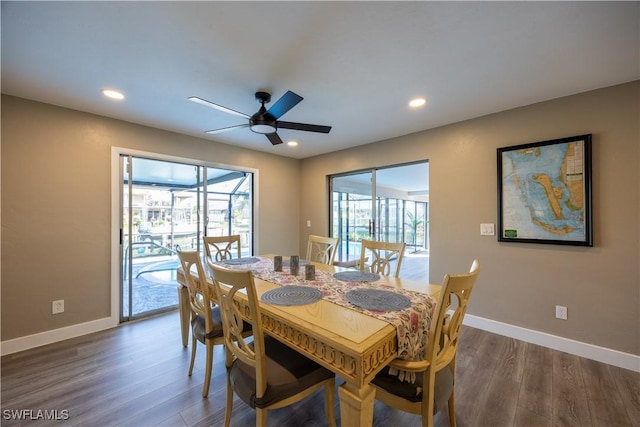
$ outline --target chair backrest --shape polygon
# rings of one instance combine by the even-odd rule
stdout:
[[[309,235],[306,257],[307,260],[325,264],[332,265],[335,257],[337,247],[340,240],[338,237],[326,237],[314,235]]]
[[[206,332],[213,331],[213,321],[211,313],[212,302],[216,299],[208,284],[207,277],[200,258],[200,254],[196,251],[182,251],[178,250],[177,252],[185,277],[188,289],[190,305],[193,314],[204,316]],[[198,278],[196,280],[191,273],[195,264]]]
[[[469,273],[457,274],[448,274],[444,277],[435,313],[432,318],[431,327],[425,353],[425,359],[431,362],[431,366],[435,366],[435,373],[455,360],[459,338],[460,330],[466,312],[472,290],[480,271],[480,263],[476,258],[473,262]]]
[[[389,242],[382,242],[362,239],[361,250],[359,266],[360,270],[368,270],[373,273],[388,275],[399,276],[401,264],[404,254],[406,243],[402,242],[395,243]],[[395,268],[392,273],[392,266],[395,259]],[[367,259],[371,260],[368,264],[364,264]]]
[[[224,341],[227,355],[226,362],[227,367],[231,366],[235,357],[256,370],[256,397],[260,398],[264,395],[267,385],[265,347],[259,303],[252,272],[247,270],[231,270],[215,264],[209,264],[220,307],[224,334]],[[248,321],[252,324],[253,336],[253,344],[246,341],[243,336],[243,317],[238,306],[234,302],[235,295],[241,291],[245,291],[248,304]]]
[[[207,258],[214,262],[234,258],[234,251],[236,254],[235,258],[241,258],[241,250],[240,235],[230,235],[228,236],[207,236],[203,237],[205,251]],[[233,249],[234,244],[237,249]]]

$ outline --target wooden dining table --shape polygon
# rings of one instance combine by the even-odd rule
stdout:
[[[396,356],[398,347],[395,327],[386,321],[329,301],[322,299],[306,305],[287,306],[275,305],[260,301],[260,307],[263,318],[263,327],[265,332],[300,352],[333,372],[344,381],[339,388],[341,423],[345,426],[371,426],[373,421],[373,411],[375,395],[375,388],[369,384],[374,376]],[[382,275],[378,283],[382,283],[401,289],[406,289],[428,294],[437,299],[441,286],[419,281],[407,280]],[[188,343],[190,311],[188,293],[182,269],[178,269],[180,315],[183,346]],[[281,285],[255,277],[254,281],[258,296]],[[332,272],[349,271],[345,268],[317,263],[313,263],[316,269]]]

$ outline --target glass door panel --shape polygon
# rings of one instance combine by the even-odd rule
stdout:
[[[123,230],[128,230],[124,233],[123,247],[122,318],[128,320],[176,307],[178,303],[176,288],[176,273],[179,263],[176,250],[181,249],[191,250],[197,247],[197,237],[200,226],[197,213],[198,199],[198,192],[192,191],[199,179],[197,166],[127,156],[128,173],[124,175],[123,184],[127,200],[123,200]]]
[[[331,182],[332,206],[332,227],[331,236],[340,237],[340,242],[336,255],[336,261],[346,261],[356,259],[360,257],[360,243],[362,239],[373,239],[376,230],[375,221],[374,198],[373,173],[370,171],[362,173],[357,173],[332,177]]]
[[[252,191],[252,174],[246,172],[223,170],[211,168],[207,168],[207,204],[206,235],[211,236],[233,235],[237,234],[241,236],[242,256],[248,256],[253,253],[252,248],[253,235],[252,230],[252,202],[253,198]]]
[[[253,226],[253,202],[252,191],[253,177],[251,173],[166,161],[127,156],[122,156],[121,168],[122,184],[121,251],[122,269],[121,296],[121,320],[124,321],[176,308],[178,303],[176,288],[176,273],[179,263],[176,250],[195,250],[203,253],[202,240],[203,235],[217,235],[240,234],[243,254],[252,255]]]

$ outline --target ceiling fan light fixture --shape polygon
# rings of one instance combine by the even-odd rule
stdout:
[[[270,124],[258,123],[252,123],[250,126],[251,131],[261,134],[268,134],[273,133],[277,131],[276,127]]]
[[[276,121],[274,117],[269,114],[266,110],[263,105],[259,112],[253,115],[250,119],[250,126],[251,131],[261,134],[268,134],[275,133],[277,130]]]

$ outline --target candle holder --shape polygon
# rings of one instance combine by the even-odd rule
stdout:
[[[277,272],[282,272],[283,261],[282,256],[277,255],[275,256],[274,257],[274,271]]]
[[[298,275],[299,271],[299,256],[297,255],[292,255],[290,258],[290,274],[296,276]]]
[[[310,264],[306,264],[308,265],[305,265],[305,280],[315,280],[315,265]]]

